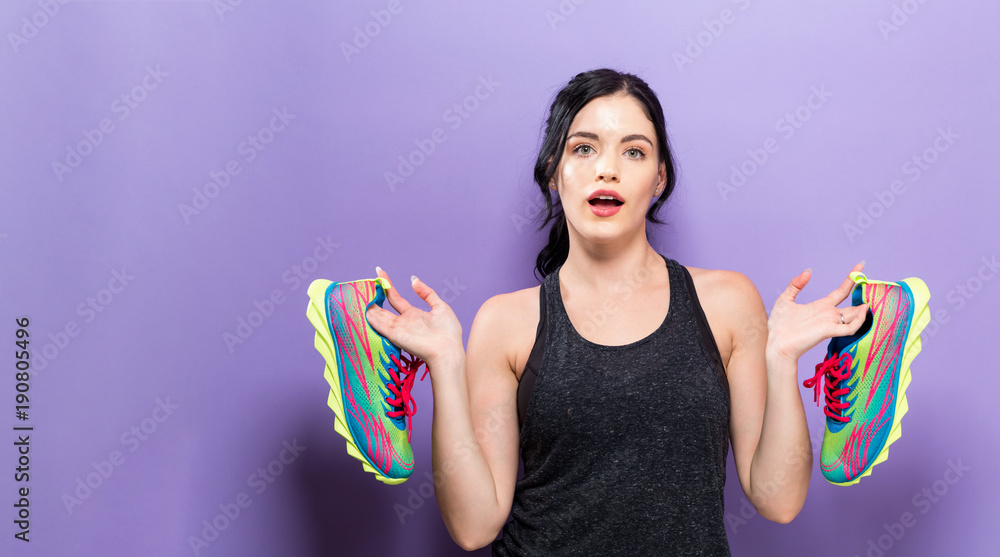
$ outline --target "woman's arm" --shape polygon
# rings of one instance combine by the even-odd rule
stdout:
[[[399,312],[398,316],[375,306],[368,310],[369,319],[377,331],[394,343],[425,361],[430,372],[434,403],[432,431],[432,465],[436,499],[445,524],[453,539],[464,549],[473,550],[487,545],[495,539],[510,513],[517,471],[519,446],[516,401],[517,380],[511,370],[504,346],[510,313],[504,310],[500,296],[492,297],[483,304],[472,325],[467,353],[462,346],[461,327],[450,308],[428,286],[417,279],[413,284],[414,291],[431,306],[431,311],[426,312],[413,307],[393,288],[387,291],[387,300]]]
[[[453,365],[443,367],[440,376],[434,378],[433,463],[437,501],[444,521],[453,539],[464,549],[471,550],[486,546],[496,538],[510,513],[517,473],[519,445],[516,400],[517,380],[508,363],[500,340],[510,336],[504,334],[504,314],[496,296],[485,302],[474,320],[470,333],[468,351]]]
[[[809,304],[796,304],[795,298],[809,280],[809,270],[794,278],[776,302],[769,319],[757,290],[745,276],[733,272],[726,297],[731,303],[732,352],[727,369],[731,394],[731,437],[737,470],[742,488],[759,513],[770,521],[789,523],[802,509],[810,481],[813,453],[797,379],[797,363],[800,356],[824,340],[832,337],[853,334],[863,323],[866,306],[837,309],[836,305],[846,298],[854,284],[849,278],[829,295]],[[848,324],[840,324],[840,313],[844,314]],[[861,263],[853,269],[860,270]]]

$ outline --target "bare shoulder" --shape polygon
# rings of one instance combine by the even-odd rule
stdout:
[[[758,290],[751,280],[741,272],[728,270],[687,267],[691,275],[698,298],[727,368],[734,347],[744,333],[766,328],[767,316]]]
[[[691,275],[701,303],[733,305],[752,305],[761,299],[758,290],[751,280],[741,272],[721,269],[705,269],[693,267],[686,267]]]
[[[497,294],[487,299],[482,305],[475,320],[482,320],[484,332],[496,349],[501,351],[510,371],[519,379],[520,375],[534,342],[534,337],[540,316],[539,285],[506,293]]]

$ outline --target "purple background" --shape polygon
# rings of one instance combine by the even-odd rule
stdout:
[[[449,299],[467,334],[477,309],[489,296],[537,284],[531,268],[544,238],[531,221],[541,202],[531,176],[544,114],[555,92],[579,71],[607,66],[640,74],[661,97],[680,170],[678,187],[652,240],[655,248],[686,265],[737,270],[753,279],[769,308],[789,280],[806,266],[815,272],[802,297],[808,301],[829,293],[859,259],[874,280],[920,277],[930,286],[934,316],[915,364],[903,437],[871,477],[848,489],[831,486],[815,471],[805,508],[789,526],[749,515],[730,460],[726,516],[733,555],[865,555],[906,511],[916,518],[885,555],[987,555],[996,551],[986,532],[996,518],[997,363],[990,344],[1000,303],[1000,279],[989,265],[1000,252],[997,218],[997,4],[984,1],[768,2],[436,2],[431,5],[383,2],[244,2],[223,13],[210,1],[88,1],[53,5],[14,1],[0,3],[0,341],[12,348],[15,316],[30,316],[36,374],[31,381],[31,544],[13,540],[15,436],[9,429],[0,448],[2,555],[195,555],[189,541],[243,491],[251,501],[200,555],[457,555],[429,489],[432,400],[429,381],[416,384],[415,473],[402,486],[382,486],[347,455],[326,403],[328,389],[305,310],[308,280],[371,278],[380,264],[416,303],[405,278],[414,273]],[[778,148],[740,187],[724,196],[717,185],[771,138]],[[390,187],[384,177],[439,127],[445,137],[403,182]],[[279,457],[286,441],[306,447],[259,494],[250,476]],[[227,346],[225,338],[276,290],[279,303],[243,343]],[[0,383],[0,423],[15,426],[13,356],[6,351]],[[114,450],[125,458],[76,506],[65,502]],[[112,126],[69,173],[54,171],[106,117]],[[270,124],[274,109],[295,115],[258,151],[240,144]],[[822,412],[802,388],[816,449],[822,434]],[[223,190],[204,186],[231,161],[240,167]],[[825,343],[801,359],[800,382],[822,358]],[[968,468],[954,485],[944,482],[950,461]],[[183,215],[198,193],[213,195],[197,214]],[[424,503],[401,524],[394,506]],[[158,424],[157,399],[178,406]],[[123,268],[129,284],[101,293]],[[800,125],[789,135],[777,122],[788,114]],[[449,108],[464,101],[473,109],[457,120]],[[920,493],[936,484],[944,494],[932,501]],[[912,157],[935,161],[917,175]],[[145,424],[148,435],[142,442],[128,432]],[[940,129],[953,131],[951,143],[935,141]],[[481,78],[495,84],[473,99]],[[149,67],[167,74],[145,80]],[[364,46],[345,56],[344,43]],[[126,113],[121,95],[136,99]],[[307,280],[292,280],[298,266]]]

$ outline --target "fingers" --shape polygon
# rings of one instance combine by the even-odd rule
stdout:
[[[376,304],[372,304],[365,312],[365,316],[368,322],[376,332],[384,337],[389,338],[388,331],[392,324],[390,320],[398,317],[394,316],[389,312],[381,308]]]
[[[411,275],[411,284],[415,292],[433,309],[442,305],[447,305],[436,293],[435,291],[424,283],[414,275]],[[400,314],[414,307],[399,294],[398,290],[389,278],[386,272],[379,267],[376,267],[376,273],[389,281],[392,288],[386,290],[386,298],[392,306]]]
[[[844,301],[850,293],[855,283],[849,276],[833,291],[826,297],[831,304],[835,306]]]
[[[386,298],[390,304],[398,313],[402,313],[412,306],[408,301],[403,298],[384,270],[377,266],[376,269],[377,276],[387,279],[392,287],[386,290]]]
[[[845,300],[849,295],[855,284],[854,280],[848,275],[840,285],[840,286],[829,294],[826,298],[831,304],[836,306]],[[851,272],[860,271],[864,265],[864,260],[854,266]]]
[[[412,285],[415,291],[433,310],[442,305],[448,305],[436,294],[437,293],[414,275],[411,278]]]
[[[864,323],[868,312],[869,306],[868,303],[836,310],[840,314],[835,318],[839,320],[842,314],[844,323],[835,323],[833,336],[846,336],[851,335],[858,331]]]
[[[811,268],[804,271],[790,281],[789,285],[786,289],[784,293],[788,298],[789,300],[794,302],[796,297],[808,282],[811,276]]]

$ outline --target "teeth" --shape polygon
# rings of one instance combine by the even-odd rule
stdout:
[[[612,196],[602,195],[597,197],[598,199],[609,200],[614,200],[616,199]]]

